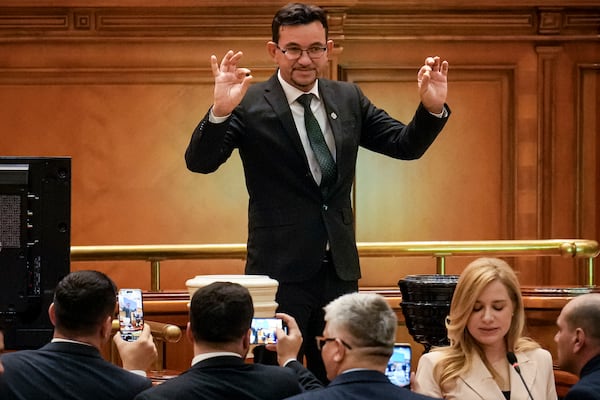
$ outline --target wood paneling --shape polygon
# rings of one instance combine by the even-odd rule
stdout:
[[[600,16],[599,1],[484,1],[480,2],[452,1],[320,1],[330,14],[330,35],[337,45],[330,61],[329,77],[357,82],[375,103],[404,121],[411,118],[417,103],[416,73],[426,56],[438,54],[450,62],[449,104],[453,113],[446,129],[422,159],[404,163],[360,151],[355,190],[357,237],[359,241],[597,238],[600,215],[598,207],[600,169],[597,112],[599,106]],[[158,0],[119,2],[112,0],[89,0],[84,7],[74,0],[5,0],[0,7],[0,153],[4,155],[69,155],[73,157],[72,238],[73,245],[193,243],[242,243],[246,240],[247,206],[241,163],[237,154],[217,172],[207,176],[189,173],[182,158],[192,130],[210,105],[213,94],[209,55],[221,55],[229,49],[244,50],[243,64],[251,68],[256,81],[267,79],[275,68],[266,51],[272,15],[282,3],[268,0],[249,3],[241,1]],[[582,266],[569,259],[522,259],[511,260],[525,285],[577,285],[585,282]],[[363,287],[394,286],[404,274],[435,272],[435,260],[363,260]],[[176,262],[163,264],[163,289],[181,289],[186,279],[198,274],[243,272],[243,260],[207,262]],[[77,263],[73,269],[96,268],[108,272],[120,285],[149,287],[149,267],[144,263]],[[449,259],[448,272],[459,273],[468,259]]]

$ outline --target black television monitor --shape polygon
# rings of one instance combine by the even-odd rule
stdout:
[[[70,270],[70,227],[71,161],[70,157],[0,157],[0,326],[4,333],[5,348],[14,350],[38,348],[52,339],[53,327],[49,319],[47,310],[52,301],[55,286]]]

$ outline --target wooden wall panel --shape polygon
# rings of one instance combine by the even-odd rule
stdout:
[[[465,1],[335,1],[320,2],[330,11],[330,34],[337,44],[328,75],[357,82],[374,102],[402,120],[409,120],[417,104],[416,71],[427,55],[438,54],[451,61],[449,103],[454,113],[445,131],[422,160],[405,163],[361,151],[355,192],[358,241],[411,240],[537,239],[575,237],[597,239],[600,220],[598,179],[600,172],[597,112],[600,100],[598,79],[600,14],[597,1],[482,1],[475,6]],[[185,0],[132,1],[126,6],[112,0],[92,0],[83,7],[73,0],[5,1],[0,9],[0,155],[69,155],[73,157],[72,245],[108,244],[237,243],[246,241],[246,194],[238,154],[216,173],[204,176],[186,171],[182,156],[192,130],[211,103],[212,81],[208,58],[213,53],[220,56],[230,48],[244,50],[243,64],[251,68],[257,82],[266,79],[275,69],[265,50],[272,13],[282,4],[269,0],[256,3]],[[567,259],[511,259],[525,285],[575,285],[584,282],[584,266]],[[364,260],[363,286],[393,286],[405,274],[435,271],[433,259],[369,260]],[[200,273],[242,272],[243,260],[210,262],[163,262],[162,288],[181,289],[186,279]],[[146,263],[121,263],[80,263],[72,268],[98,268],[109,272],[120,285],[150,286]],[[450,273],[458,273],[470,259],[452,259],[447,263]]]
[[[452,98],[464,99],[456,108],[451,105],[453,116],[444,131],[422,159],[410,161],[398,161],[361,149],[357,169],[355,211],[356,215],[357,237],[358,241],[467,240],[474,236],[482,238],[505,238],[510,236],[514,207],[489,207],[490,204],[513,204],[515,192],[510,177],[514,175],[515,163],[502,163],[503,156],[512,152],[513,145],[507,121],[512,120],[507,107],[502,112],[492,115],[487,112],[498,104],[508,104],[512,85],[512,67],[484,67],[480,66],[452,66]],[[379,106],[404,121],[410,120],[418,103],[414,67],[383,69],[343,68],[343,79],[358,83],[369,98]],[[401,277],[413,268],[415,260],[367,260],[363,261],[363,286],[382,286],[391,274]],[[433,260],[428,260],[429,266],[434,266]]]

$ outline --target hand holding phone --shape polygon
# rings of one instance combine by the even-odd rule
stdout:
[[[278,318],[252,318],[250,344],[264,344],[264,345],[277,343],[277,336],[276,332],[278,328],[286,330],[282,320]]]
[[[121,359],[123,368],[129,370],[137,370],[146,371],[150,369],[157,358],[158,352],[151,333],[151,328],[149,324],[145,323],[140,335],[138,339],[134,341],[125,341],[120,333],[118,333],[113,337],[113,341]]]
[[[120,289],[118,297],[119,311],[119,325],[122,338],[126,341],[134,341],[138,339],[144,327],[144,320],[142,294],[141,289]]]

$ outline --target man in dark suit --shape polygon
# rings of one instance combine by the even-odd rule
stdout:
[[[322,336],[317,337],[315,341],[321,353],[330,383],[322,389],[308,391],[291,398],[295,400],[427,400],[432,399],[391,383],[385,374],[388,363],[392,354],[396,336],[397,320],[394,312],[383,297],[377,294],[357,293],[350,293],[337,298],[325,307],[325,326]],[[277,314],[288,324],[289,330],[287,335],[279,332],[279,340],[276,346],[278,361],[283,364],[297,353],[303,339],[296,331],[293,318],[285,314]],[[303,366],[297,361],[289,365],[299,374],[302,373]]]
[[[189,314],[190,320],[186,331],[188,338],[193,342],[194,354],[191,368],[180,375],[138,395],[135,399],[140,400],[176,399],[180,400],[195,399],[219,400],[240,399],[273,400],[282,399],[300,393],[302,389],[301,382],[293,370],[273,365],[255,364],[246,362],[246,356],[250,348],[251,322],[254,312],[253,302],[249,291],[244,287],[236,283],[226,282],[215,282],[197,290],[192,297]],[[317,381],[315,388],[320,386]]]
[[[557,344],[558,367],[563,370],[577,375],[581,378],[568,392],[563,400],[591,400],[599,398],[600,390],[600,293],[591,293],[575,297],[564,306],[557,320],[558,331],[554,339]]]
[[[139,340],[125,343],[117,332],[113,339],[120,353],[124,369],[103,359],[99,350],[109,341],[112,331],[112,321],[116,311],[117,300],[116,285],[105,274],[95,271],[77,271],[69,274],[59,282],[56,288],[53,301],[49,308],[49,317],[55,327],[52,342],[37,350],[25,350],[2,354],[1,361],[4,366],[4,372],[0,377],[0,399],[55,399],[60,400],[79,399],[115,399],[130,400],[138,393],[151,386],[151,381],[144,376],[144,372],[156,358],[157,352],[147,324]]]
[[[351,194],[359,146],[399,159],[416,159],[423,155],[446,123],[449,113],[446,105],[448,62],[429,56],[417,75],[421,101],[411,122],[405,125],[374,106],[355,84],[332,81],[321,77],[334,46],[328,38],[327,16],[321,8],[296,3],[286,5],[277,12],[272,22],[272,40],[267,43],[268,53],[278,65],[278,70],[268,81],[249,86],[252,79],[249,69],[238,67],[242,53],[229,51],[219,64],[213,54],[211,61],[215,84],[213,105],[194,131],[185,154],[187,166],[193,172],[211,173],[227,160],[236,147],[241,155],[249,198],[246,274],[266,275],[280,282],[276,297],[280,311],[293,315],[305,337],[313,337],[321,333],[323,326],[322,306],[340,295],[357,290],[360,270],[355,238]],[[322,362],[313,341],[308,340],[304,349],[309,367],[323,380]]]

